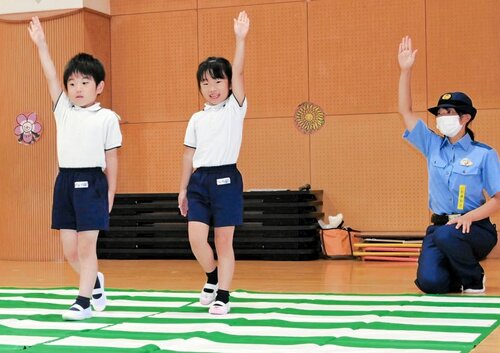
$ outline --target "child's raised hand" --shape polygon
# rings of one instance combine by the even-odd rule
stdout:
[[[399,46],[399,50],[398,59],[401,70],[411,69],[415,61],[417,50],[412,51],[412,42],[410,37],[406,35],[402,40]]]
[[[45,35],[42,28],[39,18],[35,16],[36,17],[32,17],[32,21],[31,19],[28,29],[30,36],[32,40],[37,46],[45,42]]]
[[[246,36],[248,32],[250,24],[250,21],[248,16],[246,12],[242,11],[243,12],[240,12],[237,19],[235,17],[234,22],[234,31],[237,38],[244,39]]]

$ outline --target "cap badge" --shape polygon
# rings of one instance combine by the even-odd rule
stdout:
[[[473,165],[473,163],[470,159],[466,158],[464,158],[460,161],[460,165],[464,166],[469,167]]]
[[[452,95],[448,93],[444,94],[441,98],[443,100],[447,100],[451,99]]]

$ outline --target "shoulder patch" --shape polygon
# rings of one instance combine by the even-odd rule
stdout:
[[[492,150],[493,148],[483,143],[475,141],[472,141],[471,144],[476,147],[483,148],[487,150]]]

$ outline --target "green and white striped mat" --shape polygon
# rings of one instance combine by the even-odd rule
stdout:
[[[76,292],[75,288],[55,289],[26,289],[0,288],[0,352],[53,353],[119,353],[154,352],[234,353],[460,353],[469,352],[499,325],[500,313],[500,297],[476,296],[384,295],[258,293],[242,291],[232,292],[232,313],[222,317],[211,316],[198,302],[198,293],[192,292],[108,290],[108,308],[102,313],[95,312],[92,319],[79,322],[63,322],[60,315],[73,303]]]

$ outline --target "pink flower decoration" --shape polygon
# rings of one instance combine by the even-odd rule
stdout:
[[[27,115],[23,114],[19,114],[16,118],[17,125],[14,130],[15,135],[17,136],[18,142],[27,145],[32,144],[37,141],[40,137],[42,128],[41,124],[37,122],[37,115],[34,113],[30,113]]]

